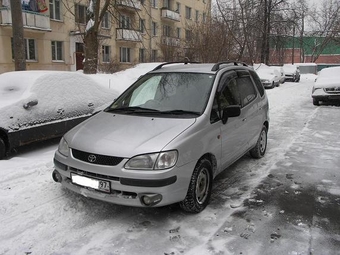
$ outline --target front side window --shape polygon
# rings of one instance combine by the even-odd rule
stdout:
[[[75,19],[76,23],[82,24],[86,24],[86,11],[87,7],[83,5],[76,4],[75,7]]]
[[[103,45],[102,48],[102,62],[106,63],[110,62],[110,46],[107,46]]]
[[[131,50],[130,48],[121,47],[120,50],[120,62],[131,62],[131,58],[130,54]]]
[[[55,61],[62,61],[63,59],[63,42],[59,41],[52,41],[51,44],[52,56],[52,60]]]
[[[140,79],[126,91],[109,107],[108,111],[115,111],[123,113],[128,112],[131,114],[149,114],[157,116],[172,117],[180,118],[183,117],[197,117],[203,113],[209,99],[215,75],[195,73],[158,73],[156,74],[149,74]]]
[[[60,12],[61,14],[60,7],[61,9],[60,2],[62,1],[58,0],[51,0],[49,1],[50,13],[50,19],[61,20],[61,16]]]

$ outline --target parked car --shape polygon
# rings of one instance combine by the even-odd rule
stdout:
[[[76,72],[40,71],[3,72],[0,77],[0,159],[4,158],[12,149],[24,145],[34,142],[62,136],[67,131],[84,120],[92,115],[95,111],[108,106],[117,94],[111,90],[103,88],[91,79],[82,73]]]
[[[313,104],[317,106],[322,102],[340,102],[340,67],[328,67],[330,68],[325,68],[320,71],[313,87],[312,92]]]
[[[279,80],[280,84],[283,84],[285,81],[285,72],[283,68],[283,66],[270,66],[270,68],[271,68],[278,71],[279,73]]]
[[[271,68],[268,66],[264,64],[255,64],[254,67],[254,69],[260,78],[262,83],[265,88],[272,88],[276,87],[280,85],[280,74],[278,70]]]
[[[284,64],[283,67],[285,74],[285,79],[286,81],[299,82],[300,80],[300,73],[299,66],[294,64]]]
[[[211,193],[213,180],[219,173],[249,151],[254,158],[263,158],[267,147],[267,133],[269,125],[268,108],[268,99],[259,78],[253,69],[239,63],[222,62],[215,64],[205,64],[183,63],[179,64],[165,63],[160,65],[140,78],[125,91],[107,108],[74,128],[63,136],[54,157],[53,179],[69,189],[84,196],[123,205],[143,207],[162,206],[179,202],[180,206],[186,211],[196,213],[201,211],[207,206]]]

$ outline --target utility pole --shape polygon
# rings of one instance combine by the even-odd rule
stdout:
[[[23,22],[22,13],[22,9],[21,0],[11,0],[10,3],[11,8],[12,24],[13,46],[14,57],[15,65],[15,71],[21,71],[26,70],[26,56],[25,52],[24,35]]]

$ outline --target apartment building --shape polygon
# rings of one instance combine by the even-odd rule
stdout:
[[[190,27],[195,23],[204,21],[210,14],[211,0],[113,0],[112,5],[102,21],[100,33],[98,37],[99,43],[99,69],[125,68],[140,62],[171,61],[185,58],[186,40],[190,35]],[[75,71],[83,68],[84,50],[83,37],[86,26],[86,12],[89,5],[89,0],[46,0],[46,8],[40,11],[30,7],[30,0],[22,0],[22,11],[26,52],[26,64],[27,70],[60,70]],[[9,0],[0,0],[0,73],[14,70],[12,43],[12,25],[16,18],[11,15]]]

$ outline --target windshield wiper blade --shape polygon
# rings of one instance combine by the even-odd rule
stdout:
[[[159,111],[155,109],[145,108],[135,106],[133,107],[127,107],[113,108],[107,109],[106,112],[128,112],[132,113],[136,112],[141,113],[158,112],[160,112]]]
[[[193,111],[181,110],[172,110],[168,111],[162,111],[159,113],[166,114],[181,115],[187,115],[187,114],[199,116],[202,115],[198,112]]]

